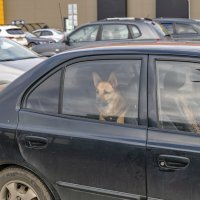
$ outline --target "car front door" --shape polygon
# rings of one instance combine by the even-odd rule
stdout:
[[[69,46],[75,47],[82,46],[90,44],[94,44],[94,42],[98,42],[95,40],[97,40],[99,29],[99,25],[87,25],[89,26],[85,26],[78,29],[74,32],[68,36],[68,42]]]
[[[19,122],[17,136],[22,155],[27,163],[42,174],[49,182],[53,183],[62,200],[67,199],[97,200],[130,199],[139,200],[146,199],[146,137],[147,131],[146,126],[147,120],[146,116],[147,106],[146,90],[147,80],[147,56],[118,56],[98,57],[87,59],[85,58],[78,62],[76,60],[71,64],[66,63],[59,71],[45,77],[33,88],[26,95],[23,108],[19,112]],[[58,88],[61,88],[60,93]]]
[[[149,125],[147,147],[147,183],[148,199],[178,200],[176,199],[187,200],[198,200],[200,197],[200,173],[199,169],[200,165],[200,90],[200,60],[198,59],[171,57],[158,57],[150,56],[149,74],[148,72],[149,80],[148,84],[150,85],[148,93],[148,103]]]

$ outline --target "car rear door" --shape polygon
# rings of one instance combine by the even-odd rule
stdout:
[[[45,77],[33,88],[26,94],[23,108],[19,112],[19,122],[17,134],[18,143],[24,160],[33,168],[37,171],[53,185],[62,199],[105,200],[112,199],[132,199],[137,200],[146,199],[146,163],[147,105],[146,89],[147,81],[147,56],[119,55],[113,56],[99,56],[75,60],[70,64],[66,62],[60,70]],[[114,116],[108,116],[103,119],[99,118],[99,113],[96,102],[95,74],[109,85],[115,83],[112,87],[117,86],[117,91],[121,93],[119,100],[125,107],[119,104],[114,106],[114,110],[119,110],[119,114],[126,107],[127,108],[125,116],[123,123],[117,123]],[[127,104],[124,104],[122,99],[126,99]],[[110,95],[108,91],[104,95]],[[61,87],[57,85],[61,82]],[[59,112],[56,112],[57,107]]]
[[[198,200],[200,197],[200,173],[199,169],[200,165],[200,115],[199,97],[200,71],[200,60],[191,58],[158,56],[151,56],[149,62],[148,85],[150,85],[148,93],[148,103],[149,125],[147,147],[147,182],[148,200],[155,199],[175,200],[179,199],[184,200]]]

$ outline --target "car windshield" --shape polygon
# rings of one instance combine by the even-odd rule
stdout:
[[[32,58],[37,58],[38,56],[38,55],[24,47],[20,45],[15,42],[5,38],[0,38],[0,62],[5,61],[12,61],[25,59]]]

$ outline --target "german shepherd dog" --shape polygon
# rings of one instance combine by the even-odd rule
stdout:
[[[97,108],[99,112],[99,119],[102,120],[111,121],[115,121],[118,123],[124,124],[124,119],[128,109],[125,99],[122,96],[117,89],[117,79],[113,71],[112,73],[111,73],[107,81],[103,81],[99,75],[95,72],[93,72],[93,79],[94,85],[96,89],[96,100]]]

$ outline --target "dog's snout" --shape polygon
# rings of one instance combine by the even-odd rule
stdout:
[[[108,104],[106,101],[100,98],[97,98],[96,102],[99,107],[106,107]]]

